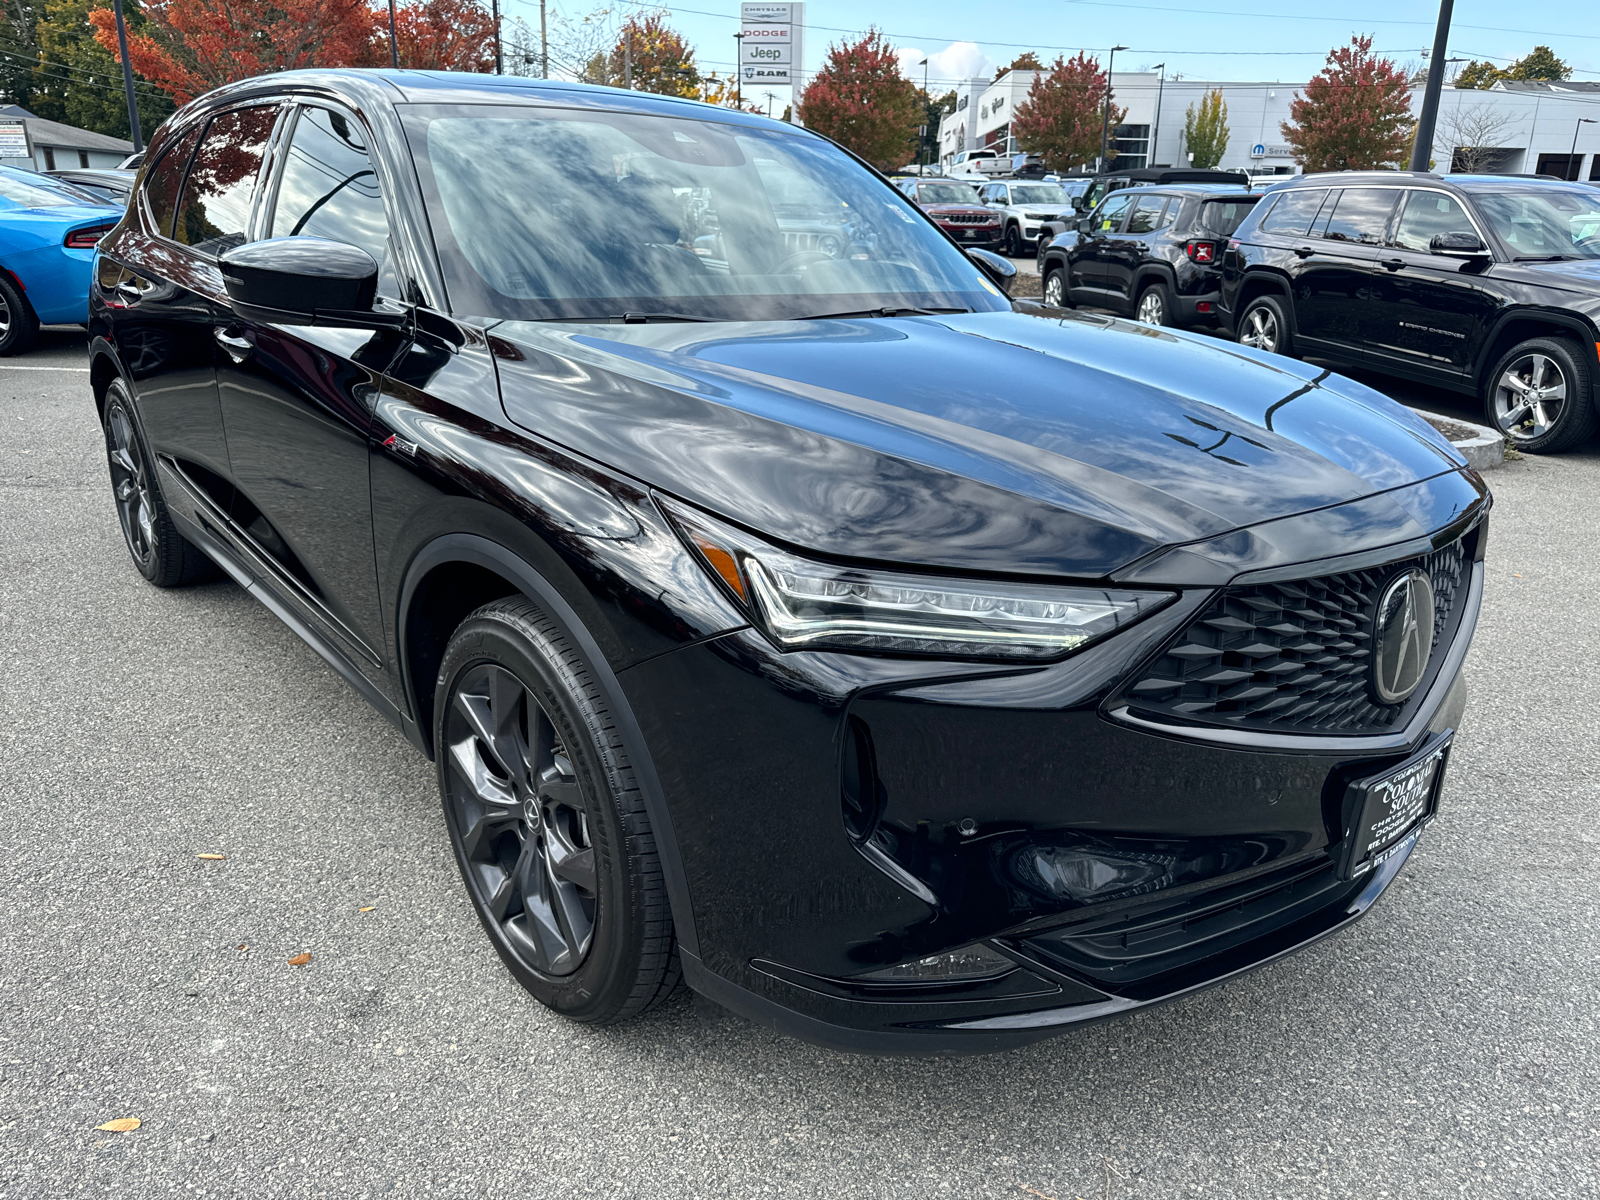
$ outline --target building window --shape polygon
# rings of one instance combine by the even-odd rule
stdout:
[[[1591,166],[1589,176],[1590,181],[1600,181],[1600,153],[1591,157]]]
[[[55,157],[53,148],[49,147],[42,147],[45,163],[45,170],[52,171],[56,169]]]
[[[1541,154],[1537,162],[1536,173],[1542,175],[1550,175],[1562,180],[1577,181],[1580,177],[1582,155],[1554,154]]]
[[[84,169],[88,169],[90,165],[89,161],[88,152],[80,149],[78,152],[79,166]]]
[[[1111,165],[1117,170],[1138,169],[1146,166],[1148,159],[1150,126],[1146,125],[1124,125],[1116,127],[1113,136],[1113,143],[1116,153]]]

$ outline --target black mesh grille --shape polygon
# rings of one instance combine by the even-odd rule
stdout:
[[[1142,714],[1199,723],[1288,732],[1382,732],[1394,726],[1406,712],[1406,705],[1382,706],[1369,693],[1368,680],[1374,610],[1383,589],[1400,572],[1419,565],[1431,576],[1435,594],[1434,662],[1442,641],[1456,630],[1465,596],[1467,558],[1462,541],[1429,555],[1372,569],[1297,581],[1264,584],[1223,590],[1123,696],[1131,709]]]

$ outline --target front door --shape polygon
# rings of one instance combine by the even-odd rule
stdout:
[[[1119,311],[1131,314],[1133,303],[1132,289],[1138,268],[1148,257],[1150,240],[1163,226],[1168,196],[1136,194],[1123,231],[1108,239],[1102,255],[1105,266],[1105,287],[1108,304]]]
[[[1105,304],[1107,270],[1106,253],[1111,240],[1120,233],[1133,199],[1132,192],[1110,196],[1091,214],[1088,232],[1080,235],[1076,244],[1068,253],[1068,283],[1074,303]]]
[[[256,514],[246,529],[275,565],[275,584],[370,680],[394,697],[376,583],[367,443],[382,374],[404,340],[400,331],[277,324],[242,317],[230,311],[214,330],[223,352],[218,368],[218,383],[235,483]],[[356,245],[371,253],[380,266],[380,302],[400,314],[383,199],[367,150],[364,130],[352,115],[305,103],[290,113],[278,140],[272,184],[255,222],[260,237],[314,236]]]
[[[1347,353],[1359,351],[1364,344],[1362,327],[1366,308],[1382,298],[1379,258],[1400,190],[1395,188],[1346,188],[1324,204],[1305,246],[1309,253],[1300,257],[1294,280],[1294,301],[1297,332],[1304,342],[1320,342],[1329,349]]]

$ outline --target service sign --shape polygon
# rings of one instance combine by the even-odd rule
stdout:
[[[740,72],[744,82],[792,86],[798,83],[804,22],[804,3],[761,3],[745,2],[741,6]]]
[[[0,159],[16,158],[29,159],[33,157],[25,123],[20,119],[0,119]]]

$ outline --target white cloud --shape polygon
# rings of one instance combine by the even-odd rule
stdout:
[[[937,95],[953,87],[960,81],[978,76],[993,77],[996,64],[972,42],[955,42],[941,50],[929,52],[921,48],[896,46],[902,75],[921,86],[924,73],[921,60],[928,57],[927,72],[930,92]]]

